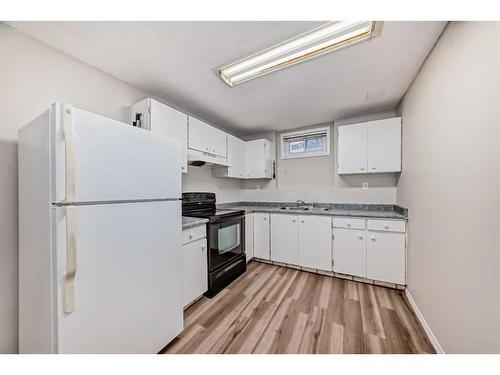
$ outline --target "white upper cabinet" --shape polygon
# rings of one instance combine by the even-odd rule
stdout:
[[[159,102],[153,99],[148,98],[139,102],[132,106],[132,122],[135,122],[139,117],[141,121],[141,127],[160,134],[166,135],[181,141],[182,145],[181,168],[182,172],[187,173],[187,124],[188,116],[185,114]]]
[[[358,124],[343,126],[338,127],[338,174],[387,173],[401,172],[401,118],[397,117]]]
[[[338,128],[338,174],[351,173],[366,173],[367,169],[367,133],[366,126],[363,124],[356,125],[342,126]]]
[[[213,174],[218,177],[223,177],[238,178],[242,179],[246,177],[246,142],[234,136],[227,134],[227,162],[230,166],[226,167],[213,168]]]
[[[189,116],[188,124],[188,147],[194,150],[225,158],[227,155],[227,134],[224,132],[196,118]]]
[[[378,173],[397,172],[401,171],[401,117],[382,120],[369,123],[367,127],[368,141],[368,173]]]
[[[258,139],[260,140],[246,141],[246,178],[272,178],[273,174],[273,168],[272,164],[273,160],[272,143],[266,139]]]

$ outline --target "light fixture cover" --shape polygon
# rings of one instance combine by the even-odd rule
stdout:
[[[230,86],[236,85],[269,73],[298,63],[371,38],[380,33],[382,22],[370,21],[335,21],[330,22],[259,52],[220,67],[217,71],[223,81]]]

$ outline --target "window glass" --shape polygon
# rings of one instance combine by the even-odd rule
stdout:
[[[330,130],[330,127],[318,128],[281,134],[281,159],[315,156],[322,156],[330,154],[330,140],[329,138]]]

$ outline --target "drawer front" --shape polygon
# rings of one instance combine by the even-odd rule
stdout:
[[[333,221],[333,227],[339,228],[356,229],[365,229],[365,219],[340,218],[335,218],[334,216]]]
[[[368,220],[367,226],[368,225],[369,230],[385,231],[392,232],[397,232],[404,233],[405,231],[405,222],[400,220]]]
[[[200,226],[184,230],[182,233],[182,243],[185,244],[196,240],[201,239],[206,237],[206,225],[202,225]]]

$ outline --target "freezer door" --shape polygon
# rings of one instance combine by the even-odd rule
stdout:
[[[60,353],[157,353],[183,330],[181,239],[181,206],[179,201],[131,203],[60,207],[52,207],[55,231],[57,266],[56,296],[57,314],[56,351]],[[68,233],[74,235],[74,246],[75,272],[74,285],[68,280],[68,255],[71,251],[71,238],[67,236],[66,224],[73,222]],[[74,286],[74,308],[66,312],[65,300]]]
[[[53,181],[52,202],[93,202],[143,200],[181,197],[181,146],[180,141],[95,114],[78,109],[66,104],[56,104],[52,107],[53,157]]]

